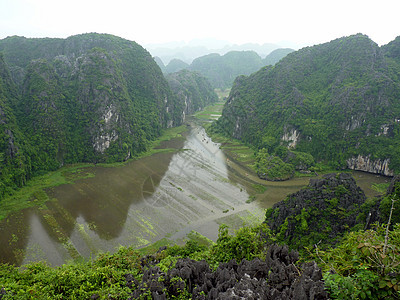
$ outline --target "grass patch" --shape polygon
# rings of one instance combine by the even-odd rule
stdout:
[[[221,101],[220,99],[220,101],[206,107],[201,111],[198,112],[194,114],[194,117],[200,120],[207,121],[213,121],[217,119],[221,116],[222,112],[225,102],[225,100]]]
[[[371,185],[371,189],[372,189],[378,192],[378,193],[385,194],[390,184],[391,183],[374,183]]]
[[[197,232],[192,230],[191,232],[187,234],[187,239],[195,242],[200,246],[204,246],[209,247],[213,245],[214,243],[213,241]]]
[[[256,192],[257,193],[259,194],[263,194],[267,189],[267,187],[263,185],[259,184],[253,184],[252,187]]]
[[[254,149],[246,145],[240,141],[233,138],[228,137],[218,133],[214,133],[209,130],[210,126],[206,124],[204,127],[206,129],[207,133],[212,139],[215,142],[221,144],[221,148],[227,156],[251,170],[256,171],[254,166],[255,160]]]

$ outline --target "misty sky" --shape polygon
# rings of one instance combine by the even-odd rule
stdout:
[[[278,43],[282,41],[289,41],[300,46],[312,45],[327,42],[333,39],[357,33],[364,33],[380,45],[388,43],[400,34],[400,0],[334,0],[243,0],[239,1],[233,0],[130,0],[0,0],[0,39],[13,35],[19,35],[29,37],[59,37],[64,38],[75,34],[91,32],[108,33],[132,40],[144,45],[152,43],[163,43],[173,41],[189,41],[195,39],[213,38],[240,44],[249,42],[256,43]]]

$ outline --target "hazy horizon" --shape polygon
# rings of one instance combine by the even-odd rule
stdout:
[[[173,43],[186,45],[205,40],[224,41],[232,45],[237,44],[255,43],[261,45],[267,43],[296,48],[328,42],[334,39],[358,33],[366,34],[379,45],[386,44],[400,35],[397,18],[400,4],[397,0],[382,0],[378,3],[370,0],[356,0],[352,1],[338,0],[333,2],[313,0],[291,0],[271,2],[256,0],[247,0],[246,5],[225,0],[215,1],[209,0],[193,3],[181,0],[163,1],[159,0],[139,1],[115,0],[111,3],[103,0],[71,1],[31,0],[2,0],[0,4],[0,39],[15,35],[30,37],[50,37],[65,38],[72,35],[92,32],[113,34],[146,46],[157,44]]]

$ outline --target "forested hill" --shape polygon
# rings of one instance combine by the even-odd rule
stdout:
[[[178,99],[177,104],[181,106],[177,109],[182,112],[182,120],[184,120],[185,116],[200,110],[211,103],[218,101],[218,97],[214,91],[209,81],[203,76],[198,73],[185,70],[181,70],[181,71],[166,75],[167,81],[171,89]]]
[[[0,77],[0,158],[5,167],[1,169],[0,180],[0,195],[13,188],[21,185],[33,174],[58,168],[66,163],[87,162],[111,162],[124,160],[146,149],[150,141],[159,136],[163,128],[179,125],[183,122],[184,104],[179,103],[180,99],[172,92],[160,69],[149,53],[138,44],[112,35],[91,33],[73,36],[66,39],[31,39],[15,36],[0,40]]]
[[[327,43],[301,49],[288,55],[274,66],[265,67],[248,77],[242,76],[236,79],[228,100],[224,108],[222,117],[218,120],[217,127],[232,136],[241,139],[271,154],[275,154],[280,145],[292,147],[298,151],[311,153],[317,160],[325,160],[340,168],[349,168],[390,175],[400,170],[400,87],[399,38],[385,46],[381,47],[364,35],[359,34],[340,38]]]

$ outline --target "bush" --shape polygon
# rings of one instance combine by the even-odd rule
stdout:
[[[400,298],[400,224],[396,224],[393,230],[389,232],[387,245],[385,248],[385,226],[378,226],[373,230],[353,232],[346,235],[342,241],[336,248],[325,251],[315,251],[314,258],[322,263],[318,264],[326,272],[324,276],[328,292],[333,299],[382,299],[386,297],[393,299]]]

